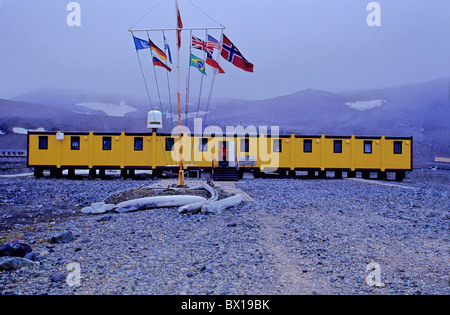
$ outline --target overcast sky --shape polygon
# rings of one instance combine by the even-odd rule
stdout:
[[[450,0],[378,0],[381,10],[381,26],[368,27],[366,19],[371,12],[367,10],[368,0],[179,0],[181,14],[185,27],[220,26],[217,21],[226,27],[225,34],[254,66],[254,73],[246,73],[220,58],[220,63],[226,73],[216,77],[213,96],[247,99],[266,99],[310,88],[333,91],[380,87],[425,81],[450,75]],[[173,0],[109,0],[79,0],[81,11],[81,26],[67,26],[68,0],[0,0],[0,98],[12,98],[17,95],[41,88],[55,88],[106,93],[117,92],[145,96],[145,88],[129,28],[175,27],[176,20]],[[149,51],[141,51],[140,56],[152,97],[157,97]],[[181,54],[182,90],[186,88],[188,57],[189,33],[184,31]],[[158,67],[157,74],[162,95],[166,98],[167,82],[164,70]],[[199,86],[202,74],[191,67],[191,88]],[[213,77],[211,68],[207,67],[203,93],[207,93]],[[175,32],[168,32],[166,36],[172,49],[172,56],[176,56]],[[154,31],[151,36],[155,43],[163,49],[162,34]],[[176,89],[176,65],[170,65],[174,70],[169,76],[172,89]],[[205,32],[193,32],[199,37],[205,37]],[[211,31],[217,38],[221,32]],[[145,38],[145,33],[135,33]],[[199,50],[197,56],[203,56]]]

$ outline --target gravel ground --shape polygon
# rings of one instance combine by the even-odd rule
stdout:
[[[255,200],[214,215],[181,215],[174,209],[157,209],[121,214],[115,213],[96,215],[80,213],[82,207],[102,200],[114,192],[149,184],[153,181],[65,179],[21,177],[15,178],[0,178],[0,243],[18,241],[29,244],[36,255],[36,265],[13,271],[0,271],[0,294],[154,294],[169,295],[182,294],[221,294],[270,294],[449,294],[449,208],[450,174],[414,171],[403,182],[320,179],[245,179],[235,184]],[[69,230],[76,236],[72,242],[51,244],[49,240],[52,235]],[[79,270],[79,286],[67,280]],[[374,279],[371,275],[378,275],[376,286],[365,278]],[[80,268],[74,271],[69,267],[73,262]],[[367,269],[371,262],[377,269]]]

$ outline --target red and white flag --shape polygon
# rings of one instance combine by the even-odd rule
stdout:
[[[181,45],[181,29],[183,29],[183,25],[180,13],[178,6],[178,1],[176,1],[177,17],[177,29],[178,49],[180,49]]]
[[[218,70],[219,74],[221,74],[225,73],[225,72],[215,60],[210,57],[212,55],[208,54],[207,53],[206,64],[207,64],[214,68],[216,68]]]
[[[245,71],[249,72],[253,72],[254,65],[246,60],[237,47],[223,34],[223,39],[221,53],[222,57],[237,67]]]

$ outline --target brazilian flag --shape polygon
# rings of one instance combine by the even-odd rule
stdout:
[[[205,66],[205,61],[197,57],[191,53],[191,57],[190,66],[197,68],[202,74],[206,75]]]

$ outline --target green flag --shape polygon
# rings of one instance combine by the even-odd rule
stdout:
[[[191,57],[190,66],[197,68],[199,71],[205,75],[206,75],[205,68],[205,62],[201,59],[192,54],[191,53]]]

